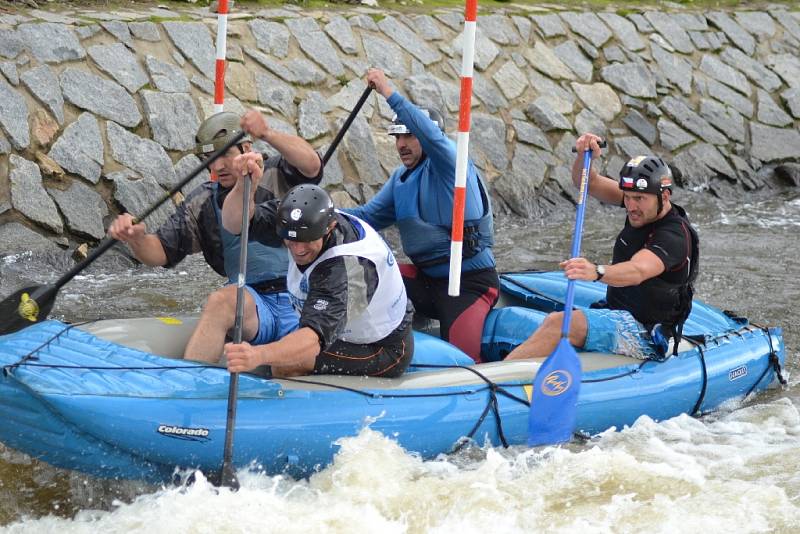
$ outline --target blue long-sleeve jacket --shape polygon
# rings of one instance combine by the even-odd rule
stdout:
[[[456,145],[421,110],[395,91],[387,100],[399,119],[418,139],[426,157],[411,171],[402,165],[395,169],[380,191],[364,206],[342,210],[365,220],[377,230],[396,224],[400,232],[403,249],[406,255],[430,277],[444,277],[448,276],[456,158]],[[495,267],[495,260],[492,252],[493,238],[493,224],[491,207],[487,192],[471,159],[467,169],[466,197],[464,218],[465,224],[462,271],[466,272]]]

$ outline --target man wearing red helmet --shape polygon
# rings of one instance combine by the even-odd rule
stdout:
[[[665,335],[673,337],[677,347],[683,324],[691,311],[692,285],[698,270],[699,255],[697,234],[688,220],[684,209],[671,202],[672,170],[659,156],[635,156],[622,168],[619,181],[600,175],[593,167],[589,176],[589,194],[603,202],[625,207],[627,214],[625,225],[615,241],[612,264],[604,265],[581,258],[571,258],[560,264],[569,280],[604,281],[608,286],[605,300],[589,309],[576,310],[572,317],[569,336],[571,345],[588,351],[609,352],[644,358],[664,359],[667,349]],[[554,350],[560,338],[562,311],[547,316],[531,337],[509,354],[508,359],[546,357]],[[600,137],[587,132],[576,141],[577,156],[572,171],[573,181],[579,186],[585,150],[592,149],[593,159],[601,156]]]

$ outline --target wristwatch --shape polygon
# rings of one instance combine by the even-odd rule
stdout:
[[[596,265],[596,277],[595,281],[598,281],[602,279],[605,274],[606,270],[606,266],[604,265],[598,265],[600,264]]]

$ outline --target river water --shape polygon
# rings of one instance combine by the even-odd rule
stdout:
[[[400,449],[394,442],[368,429],[345,441],[333,465],[305,481],[240,472],[241,491],[235,493],[214,487],[202,480],[188,488],[144,486],[134,482],[105,481],[57,469],[0,446],[0,532],[215,532],[444,532],[716,532],[797,532],[800,528],[800,390],[797,378],[800,320],[793,314],[800,292],[797,246],[800,229],[800,196],[796,192],[744,197],[744,202],[720,201],[707,194],[680,193],[700,232],[702,261],[697,296],[719,307],[734,310],[760,324],[783,326],[788,350],[788,387],[736,402],[701,418],[683,416],[657,423],[644,417],[630,428],[607,432],[587,443],[532,450],[524,448],[473,450],[463,455],[424,462]],[[52,316],[74,320],[198,312],[205,295],[221,282],[197,257],[174,269],[121,269],[101,265],[62,288]],[[574,211],[566,210],[541,221],[503,220],[497,230],[497,256],[501,270],[552,269],[570,250]],[[589,203],[583,237],[585,257],[608,263],[615,234],[625,218],[622,210]],[[64,271],[27,254],[0,262],[0,294],[7,295],[20,284],[53,282]]]

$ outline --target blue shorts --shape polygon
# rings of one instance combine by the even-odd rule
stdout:
[[[588,329],[584,349],[590,351],[611,353],[624,355],[640,359],[658,359],[659,357],[651,341],[650,336],[644,325],[636,320],[629,312],[624,310],[598,309],[581,309],[586,318]]]
[[[299,316],[291,304],[291,300],[288,292],[268,293],[263,294],[256,292],[251,286],[244,286],[255,301],[258,316],[259,328],[257,335],[249,342],[254,345],[263,344],[275,341],[294,331],[298,328]]]

